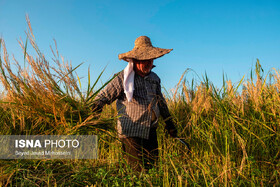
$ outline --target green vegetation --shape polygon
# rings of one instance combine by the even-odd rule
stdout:
[[[170,110],[177,125],[180,137],[184,137],[193,150],[188,155],[185,146],[178,141],[165,135],[162,120],[159,125],[158,134],[160,153],[160,158],[154,169],[139,173],[132,171],[123,159],[120,143],[116,137],[115,129],[117,114],[114,106],[107,106],[101,114],[92,113],[91,108],[92,101],[99,90],[95,88],[96,84],[89,83],[86,92],[82,92],[79,83],[79,77],[74,75],[76,69],[66,62],[60,62],[57,50],[53,52],[55,66],[51,66],[39,49],[35,42],[31,27],[29,27],[27,43],[20,42],[25,57],[26,67],[22,68],[15,60],[16,66],[12,68],[10,63],[8,54],[3,40],[1,40],[2,51],[0,61],[0,80],[6,91],[1,95],[0,112],[0,133],[4,135],[19,134],[97,134],[99,138],[99,158],[95,160],[0,160],[0,184],[10,186],[116,186],[226,186],[280,186],[280,92],[280,72],[274,69],[265,76],[258,60],[255,69],[247,80],[243,79],[235,85],[225,79],[223,88],[217,89],[206,76],[200,81],[193,80],[189,82],[185,78],[189,71],[184,72],[175,91],[167,99]],[[27,46],[28,41],[36,54],[32,57]]]

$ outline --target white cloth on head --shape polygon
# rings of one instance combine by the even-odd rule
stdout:
[[[131,58],[128,63],[128,64],[124,70],[124,80],[123,84],[124,88],[124,92],[129,103],[131,101],[133,97],[134,87],[134,79],[135,73],[133,69],[133,62]]]

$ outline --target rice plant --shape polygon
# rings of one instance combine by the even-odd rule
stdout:
[[[108,83],[106,83],[98,90],[94,90],[97,83],[103,72],[101,72],[95,83],[91,86],[90,79],[90,73],[88,73],[88,87],[85,93],[80,88],[80,78],[73,73],[81,64],[73,68],[72,65],[60,58],[55,41],[55,50],[51,49],[53,56],[53,63],[49,62],[39,48],[36,43],[28,17],[27,22],[30,29],[26,32],[27,40],[24,44],[22,40],[18,41],[24,54],[24,59],[28,65],[23,68],[16,59],[13,60],[15,65],[11,64],[4,40],[1,40],[1,45],[3,49],[3,58],[1,55],[0,68],[1,71],[0,76],[1,82],[5,89],[6,94],[3,99],[3,107],[11,113],[13,127],[12,134],[70,134],[77,133],[77,130],[84,126],[105,129],[106,125],[98,126],[98,114],[92,113],[92,102],[97,93]],[[27,45],[29,42],[33,48],[29,50]],[[36,55],[32,56],[31,55],[35,50]],[[106,119],[109,124],[110,119]]]

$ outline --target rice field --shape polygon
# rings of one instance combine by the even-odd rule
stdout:
[[[139,173],[132,170],[124,160],[120,142],[117,137],[115,128],[116,124],[117,114],[114,104],[105,108],[101,114],[93,113],[91,109],[93,100],[96,95],[110,80],[100,88],[95,87],[103,71],[95,82],[90,82],[90,73],[88,73],[88,85],[85,90],[81,90],[80,77],[74,72],[80,65],[76,67],[62,60],[55,46],[52,50],[54,63],[50,63],[37,45],[29,21],[28,22],[27,41],[19,41],[24,57],[24,67],[15,59],[10,58],[3,39],[1,39],[0,77],[1,83],[5,89],[0,98],[0,134],[5,135],[52,135],[97,134],[99,138],[99,153],[98,159],[92,160],[0,160],[0,186],[7,186],[280,186],[280,178],[280,70],[272,69],[268,73],[264,72],[258,59],[248,76],[236,83],[226,80],[221,88],[217,88],[206,75],[200,78],[186,79],[191,70],[186,70],[174,91],[165,93],[170,111],[176,123],[180,137],[184,137],[191,147],[192,151],[187,154],[186,147],[177,140],[173,139],[165,133],[163,120],[159,123],[158,135],[160,158],[153,169]]]

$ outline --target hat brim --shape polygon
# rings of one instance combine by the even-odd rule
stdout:
[[[119,59],[122,60],[128,61],[128,59],[146,60],[155,59],[161,57],[166,54],[172,51],[174,49],[165,49],[154,47],[142,47],[140,48],[135,48],[132,50],[126,53],[119,54]]]

